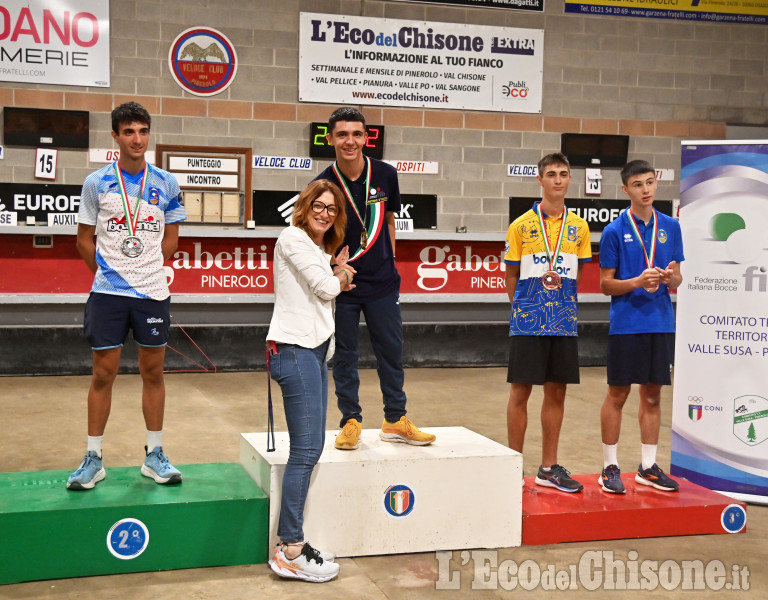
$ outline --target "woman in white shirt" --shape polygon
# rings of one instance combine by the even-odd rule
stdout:
[[[332,554],[319,552],[303,539],[303,513],[311,475],[323,449],[327,414],[327,360],[333,355],[334,301],[338,294],[353,287],[354,268],[347,264],[349,253],[346,246],[338,253],[331,268],[331,259],[344,238],[346,220],[344,196],[336,185],[324,179],[310,183],[295,203],[292,224],[278,236],[274,252],[275,307],[267,337],[270,354],[270,375],[281,386],[290,442],[290,450],[282,485],[281,507],[277,533],[280,539],[270,560],[271,569],[280,576],[320,582],[331,580],[340,570]]]

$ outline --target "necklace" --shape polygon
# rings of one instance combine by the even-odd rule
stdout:
[[[360,246],[363,250],[367,247],[370,233],[369,229],[368,218],[369,213],[367,199],[370,192],[370,186],[372,169],[369,157],[364,156],[366,163],[367,170],[364,194],[364,201],[365,203],[362,218],[354,201],[350,190],[343,175],[338,167],[336,161],[332,166],[333,170],[342,187],[342,190],[362,226],[362,231],[360,241]]]
[[[543,237],[549,268],[541,277],[543,287],[549,291],[553,291],[559,289],[562,284],[562,278],[556,271],[558,259],[563,241],[567,216],[567,208],[563,205],[563,214],[559,232],[558,231],[556,247],[553,252],[550,248],[546,227],[546,223],[543,217],[543,212],[540,203],[536,212]]]
[[[125,184],[119,167],[116,160],[114,166],[117,178],[118,186],[125,214],[125,220],[128,231],[128,236],[123,239],[121,243],[121,250],[123,254],[130,258],[136,258],[142,254],[144,248],[141,240],[136,234],[140,210],[149,168],[145,165],[144,173],[141,181],[139,193],[132,213]]]

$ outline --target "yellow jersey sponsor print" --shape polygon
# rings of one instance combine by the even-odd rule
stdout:
[[[568,210],[564,222],[565,230],[560,251],[555,263],[551,266],[537,214],[538,204],[515,220],[508,228],[504,259],[506,264],[520,265],[520,273],[511,310],[509,335],[544,335],[577,336],[577,279],[579,263],[590,261],[592,256],[589,229],[585,220]],[[550,251],[554,254],[563,221],[562,215],[552,217],[544,214]],[[540,278],[551,268],[559,274],[562,284],[557,290],[546,290]]]

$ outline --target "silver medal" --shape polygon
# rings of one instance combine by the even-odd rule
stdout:
[[[135,258],[141,255],[143,251],[143,242],[136,236],[128,236],[121,242],[121,251],[127,256],[131,258]]]

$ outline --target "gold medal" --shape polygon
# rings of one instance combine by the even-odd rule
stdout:
[[[368,232],[364,229],[361,234],[360,243],[361,248],[365,249],[367,247],[368,241]]]

